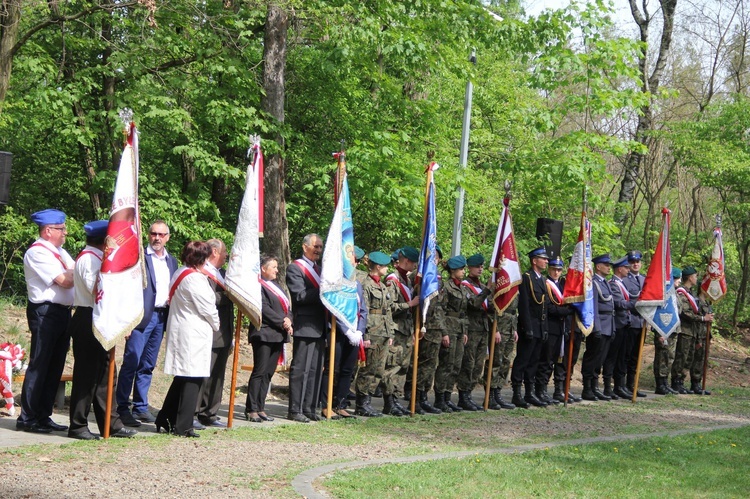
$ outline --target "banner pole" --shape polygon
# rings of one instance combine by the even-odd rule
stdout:
[[[635,404],[637,400],[637,394],[639,386],[639,380],[644,348],[646,331],[647,327],[647,323],[644,321],[641,333],[636,370],[634,382],[632,401]]]
[[[418,369],[418,358],[421,324],[421,307],[417,306],[416,311],[417,309],[416,325],[414,335],[413,359],[412,361],[413,369],[412,374],[410,412],[411,416],[415,416]]]
[[[492,369],[494,361],[495,349],[496,344],[495,340],[495,336],[497,333],[497,315],[496,313],[494,318],[490,338],[490,349],[485,390],[484,405],[484,410],[487,411],[489,407],[489,400],[491,387],[492,373]]]
[[[564,394],[564,407],[567,408],[569,397],[570,388],[572,377],[573,356],[575,337],[576,327],[576,323],[574,319],[572,322],[571,329],[569,334],[568,359],[566,369],[565,391]]]
[[[708,369],[708,363],[710,347],[711,337],[711,329],[712,323],[706,323],[706,336],[704,357],[702,379],[702,392],[706,390],[707,379]]]
[[[239,361],[240,338],[242,319],[242,312],[238,309],[235,330],[235,336],[233,358],[233,363],[230,394],[228,414],[227,427],[232,429],[233,423],[235,398],[237,381],[237,373]]]
[[[333,395],[334,377],[335,355],[335,351],[337,327],[337,322],[335,317],[332,316],[329,345],[329,368],[327,384],[328,383],[326,407],[326,419],[330,421],[332,416],[332,407]]]
[[[112,413],[112,401],[114,389],[115,355],[116,347],[112,347],[109,352],[108,374],[107,381],[107,403],[105,413],[105,425],[103,431],[102,437],[107,440],[110,436],[110,430],[111,426],[110,422]]]

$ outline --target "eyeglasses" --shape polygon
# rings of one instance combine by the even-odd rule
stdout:
[[[165,233],[155,232],[151,231],[153,232],[150,232],[150,236],[154,237],[158,237],[163,238],[169,235],[169,233]]]
[[[54,230],[59,230],[63,232],[67,232],[67,228],[65,227],[47,227]]]

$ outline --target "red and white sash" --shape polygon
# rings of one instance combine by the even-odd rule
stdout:
[[[699,308],[697,303],[694,297],[685,288],[681,287],[677,289],[677,292],[683,295],[688,301],[694,313],[698,314],[699,312]]]
[[[183,270],[177,278],[170,289],[168,299],[168,303],[170,303],[179,285],[185,277],[193,273],[199,272],[197,269],[188,267]]]
[[[482,291],[481,287],[477,286],[469,280],[464,280],[461,284],[467,287],[472,291],[474,295],[479,295]],[[482,304],[482,308],[486,313],[488,310],[488,301],[489,300],[485,299]]]
[[[551,280],[547,278],[546,283],[550,299],[554,304],[559,306],[563,304],[563,296],[556,284]]]
[[[208,270],[204,268],[201,268],[200,272],[218,285],[220,289],[225,290],[226,290],[226,285],[217,278],[213,273]]]
[[[55,258],[60,262],[63,267],[64,270],[69,270],[68,267],[62,257],[59,253],[54,251],[47,246],[39,242],[35,242],[29,247],[41,247],[45,249],[54,255]]]
[[[102,256],[98,255],[96,252],[89,250],[83,250],[76,258],[76,262],[82,257],[87,254],[89,254],[93,255],[100,261],[102,261]]]
[[[611,280],[616,283],[620,290],[626,301],[630,301],[630,297],[629,293],[627,289],[624,285],[622,281],[622,280],[616,278]]]
[[[283,290],[278,287],[275,283],[271,281],[267,281],[260,278],[259,280],[262,286],[274,295],[280,302],[283,310],[285,314],[288,314],[291,305],[289,300]]]
[[[293,263],[300,267],[305,274],[307,278],[311,281],[316,288],[320,288],[320,282],[321,278],[319,274],[315,270],[313,266],[309,264],[306,260],[302,259],[296,259]]]
[[[399,278],[398,274],[395,272],[387,276],[386,280],[391,282],[395,282],[398,286],[402,295],[407,302],[412,299],[412,293],[411,289],[407,286],[403,284]]]

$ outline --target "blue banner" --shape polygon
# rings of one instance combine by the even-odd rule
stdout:
[[[435,201],[435,189],[434,182],[430,181],[428,188],[424,233],[424,239],[422,244],[418,266],[418,272],[421,277],[420,294],[420,304],[423,315],[423,321],[426,314],[430,300],[438,293],[439,285],[437,263],[437,235]]]

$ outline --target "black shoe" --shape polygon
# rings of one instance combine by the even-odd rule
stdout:
[[[691,382],[690,392],[697,395],[702,395],[703,391],[700,382],[696,383],[697,382]]]
[[[508,409],[508,410],[516,408],[515,404],[508,402],[502,398],[501,393],[501,388],[497,388],[495,394],[495,399],[497,403],[501,408],[502,409]]]
[[[124,425],[130,427],[140,427],[142,423],[136,419],[130,411],[119,413],[120,418],[123,424]]]
[[[131,438],[135,436],[138,432],[136,430],[123,427],[110,435],[111,437],[120,438]]]
[[[468,397],[469,392],[465,391],[459,391],[459,399],[458,406],[462,409],[473,412],[478,410],[475,404],[471,403]]]
[[[68,426],[62,425],[56,423],[52,420],[48,418],[47,422],[41,423],[38,425],[43,428],[48,428],[52,431],[64,431],[68,430]]]
[[[23,431],[31,433],[46,434],[50,433],[54,430],[47,426],[42,426],[37,423],[33,423],[31,424],[27,424],[23,427]]]
[[[394,408],[401,412],[403,416],[404,415],[411,415],[411,412],[409,408],[405,407],[399,402],[398,397],[394,396],[392,398]],[[415,404],[415,414],[420,414],[421,409],[418,404]],[[421,413],[423,414],[423,410]]]
[[[421,408],[423,413],[436,414],[442,414],[442,410],[430,404],[427,396],[427,392],[420,391],[418,394],[418,399],[419,401],[417,405]]]
[[[556,405],[560,403],[559,401],[549,396],[546,385],[536,390],[536,397],[547,405]]]
[[[614,390],[614,394],[616,394],[619,398],[626,399],[632,399],[632,393],[628,392],[625,388],[621,386],[617,386]]]
[[[529,408],[530,406],[521,395],[521,391],[520,387],[514,387],[513,390],[512,404],[513,404],[517,407],[525,409]]]
[[[463,410],[462,408],[455,404],[450,400],[452,394],[453,393],[449,391],[445,391],[444,394],[444,399],[447,406],[454,412],[462,412]]]
[[[591,385],[591,389],[594,394],[598,400],[609,401],[612,399],[608,396],[601,392],[598,387],[598,380],[599,379],[595,378],[590,381]]]
[[[381,417],[383,414],[377,411],[370,404],[371,396],[362,394],[357,394],[356,407],[355,413],[360,416],[367,417]]]
[[[199,420],[194,419],[192,425],[192,429],[197,430],[204,430],[207,428],[203,424],[198,421]]]
[[[599,400],[595,393],[594,393],[592,389],[592,385],[593,379],[584,379],[583,382],[584,387],[581,396],[583,400],[592,401],[597,401]]]
[[[199,438],[200,436],[199,434],[195,432],[193,428],[191,428],[181,435],[182,437],[191,438]]]
[[[151,412],[147,411],[143,412],[133,412],[132,414],[135,419],[146,423],[154,423],[156,419]]]
[[[270,416],[268,416],[265,412],[261,411],[262,412],[258,412],[258,417],[263,421],[270,422],[274,421],[274,417]]]
[[[529,404],[538,407],[545,407],[549,404],[547,404],[543,401],[539,399],[532,393],[527,393],[524,398],[525,401]]]
[[[289,412],[288,417],[289,420],[301,423],[309,423],[310,421],[306,416],[301,413],[290,413]]]
[[[68,437],[70,438],[82,440],[99,440],[100,437],[91,433],[87,428],[82,431],[68,432]]]
[[[490,393],[488,399],[488,409],[493,410],[500,410],[501,406],[497,403],[496,396],[497,389],[490,389]]]
[[[263,419],[256,413],[254,413],[250,411],[246,411],[244,414],[248,422],[258,423],[262,423]],[[252,414],[257,414],[253,416]]]
[[[442,392],[435,392],[435,402],[432,406],[436,409],[446,413],[451,413],[453,412],[451,408],[446,405],[444,396]]]
[[[350,391],[347,395],[347,400],[356,400],[356,395],[355,393]]]
[[[172,426],[169,421],[165,420],[164,421],[160,420],[157,416],[157,420],[154,423],[156,427],[156,433],[160,433],[163,428],[164,432],[168,434],[172,432]]]
[[[666,379],[660,377],[656,379],[656,383],[655,394],[664,395],[668,395],[672,394],[672,393],[669,388],[666,384]]]
[[[304,416],[308,418],[311,421],[321,421],[325,418],[323,418],[314,413],[304,413]]]
[[[227,425],[223,422],[218,420],[214,420],[205,425],[205,426],[209,428],[222,429],[227,428]]]

